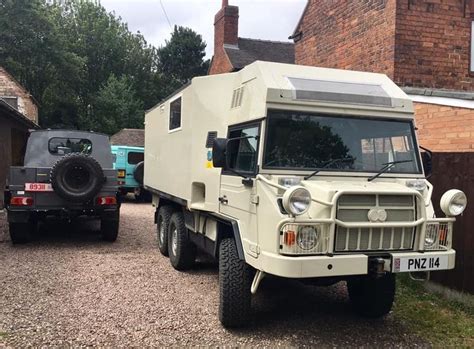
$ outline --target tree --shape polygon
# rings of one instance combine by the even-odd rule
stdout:
[[[59,29],[57,19],[58,14],[57,7],[46,5],[42,0],[0,0],[0,59],[0,63],[24,85],[39,102],[41,112],[40,119],[43,125],[48,126],[57,124],[62,117],[60,110],[74,110],[78,109],[77,92],[74,87],[75,83],[83,77],[85,61],[73,52],[68,50],[67,39]],[[65,123],[59,122],[61,126]]]
[[[113,75],[111,75],[106,83],[99,91],[94,100],[94,105],[90,107],[86,117],[83,121],[83,124],[88,126],[87,129],[96,130],[109,134],[113,134],[124,128],[143,128],[144,114],[143,103],[136,96],[128,77],[124,76],[118,78]]]
[[[194,77],[199,76],[206,75],[209,67],[209,60],[204,60],[205,54],[206,43],[202,40],[202,36],[193,31],[192,29],[179,26],[175,26],[170,40],[166,40],[165,45],[158,49],[158,67],[162,74],[163,82],[165,84],[164,88],[169,94],[189,81]]]
[[[143,109],[151,107],[194,76],[206,74],[209,61],[203,61],[205,45],[200,36],[190,29],[176,27],[169,42],[159,50],[148,44],[140,33],[131,33],[125,23],[113,13],[108,13],[98,0],[66,0],[58,1],[36,0],[0,0],[0,63],[26,87],[39,102],[40,126],[56,128],[92,129],[96,131],[111,132],[119,127],[142,127]],[[133,113],[130,109],[116,113],[109,112],[119,105],[138,108]],[[113,95],[113,102],[107,103],[105,96],[112,96],[112,86],[122,88]],[[126,98],[121,102],[117,99],[121,96]],[[99,105],[102,100],[105,106]]]

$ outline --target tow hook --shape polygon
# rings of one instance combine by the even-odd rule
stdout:
[[[378,258],[369,258],[369,266],[368,271],[369,275],[370,275],[376,278],[380,278],[386,274],[385,266],[385,262],[386,262],[384,258],[376,257]]]

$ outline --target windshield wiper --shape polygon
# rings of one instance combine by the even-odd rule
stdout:
[[[401,160],[397,161],[394,161],[382,164],[384,165],[379,171],[377,174],[369,178],[368,179],[369,182],[372,181],[377,178],[384,173],[388,171],[397,164],[413,162],[413,160]]]
[[[347,157],[345,158],[341,158],[333,159],[323,165],[323,166],[319,168],[309,175],[305,177],[304,176],[304,180],[308,180],[309,179],[318,173],[322,170],[327,168],[331,165],[340,162],[354,161],[356,159],[352,157]]]

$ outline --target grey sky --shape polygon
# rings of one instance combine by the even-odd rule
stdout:
[[[239,6],[240,13],[239,26],[239,36],[249,38],[284,41],[291,35],[300,17],[307,0],[229,0],[229,4]],[[157,47],[163,45],[166,39],[169,39],[171,30],[160,4],[160,0],[101,0],[101,4],[110,12],[114,11],[119,16],[129,25],[129,29],[133,32],[140,31],[149,43]],[[172,25],[180,25],[189,27],[202,35],[208,46],[206,51],[209,59],[212,55],[213,47],[213,30],[214,16],[221,6],[221,0],[161,0]]]

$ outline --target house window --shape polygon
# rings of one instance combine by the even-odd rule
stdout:
[[[0,98],[12,107],[18,110],[18,99],[17,97],[9,96],[3,96],[5,97],[0,97]]]
[[[181,97],[177,99],[176,99],[170,103],[170,111],[169,126],[169,130],[172,130],[177,129],[181,127]]]
[[[472,21],[471,22],[471,33],[470,58],[470,72],[473,73],[474,73],[474,20]]]

